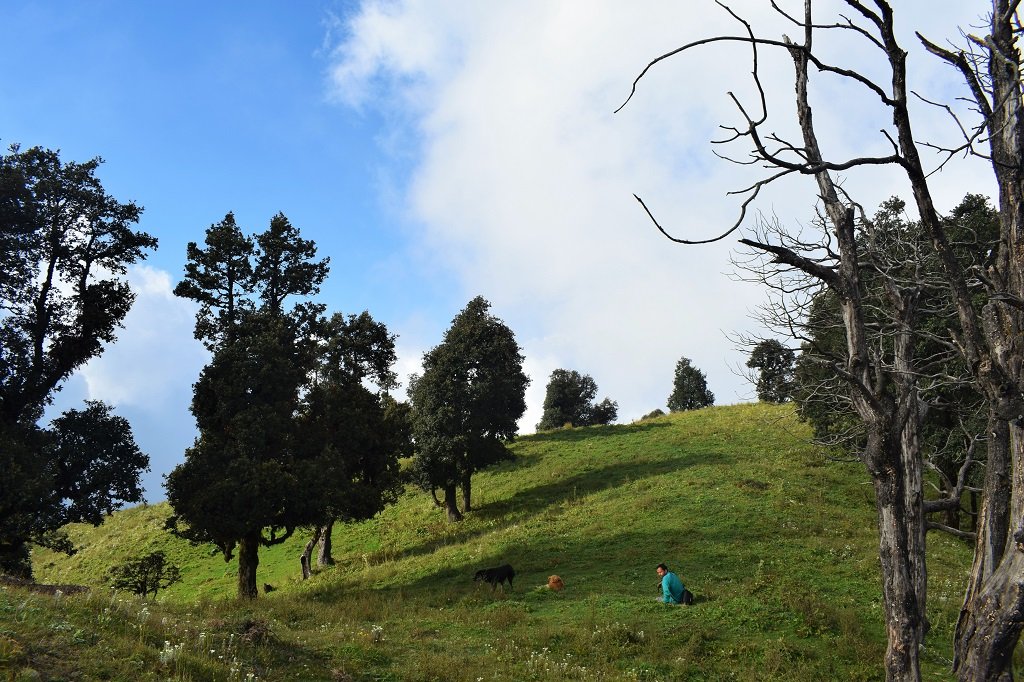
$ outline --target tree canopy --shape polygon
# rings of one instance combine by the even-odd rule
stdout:
[[[690,359],[683,357],[677,363],[674,374],[673,389],[668,399],[667,404],[671,412],[682,411],[707,407],[714,404],[714,395],[707,387],[705,373],[690,363]]]
[[[776,339],[764,339],[754,347],[746,364],[749,368],[757,370],[756,388],[759,400],[766,402],[781,403],[790,399],[793,390],[795,355],[793,350],[784,346]]]
[[[171,521],[177,532],[194,541],[214,543],[228,560],[239,550],[239,597],[255,598],[259,547],[280,543],[300,527],[321,527],[339,519],[345,521],[370,517],[395,498],[400,488],[397,457],[409,449],[405,427],[396,421],[386,391],[394,387],[394,336],[368,315],[323,317],[324,306],[311,301],[328,273],[328,259],[317,260],[315,243],[304,239],[283,214],[274,215],[266,232],[246,238],[230,213],[207,230],[205,246],[189,243],[184,277],[174,292],[200,303],[195,333],[214,353],[194,386],[192,409],[200,433],[184,460],[167,478],[167,495],[176,515]]]
[[[76,371],[116,339],[116,335],[135,298],[124,276],[129,266],[145,258],[147,250],[157,247],[157,239],[133,228],[143,209],[132,202],[123,203],[106,193],[95,173],[103,161],[99,157],[83,163],[61,161],[59,152],[38,147],[23,150],[15,145],[0,159],[0,373],[0,545],[0,569],[28,575],[27,541],[71,552],[73,548],[58,528],[70,521],[100,522],[104,514],[124,504],[142,500],[139,475],[148,468],[148,458],[137,449],[129,424],[100,403],[89,403],[84,410],[70,410],[46,428],[38,423],[57,390]]]
[[[500,319],[489,313],[490,303],[478,295],[455,317],[442,342],[424,355],[422,375],[411,380],[412,430],[415,444],[414,475],[418,484],[428,490],[443,489],[449,520],[462,519],[455,497],[457,486],[462,488],[464,511],[471,510],[471,476],[477,471],[509,457],[506,445],[516,435],[518,419],[525,413],[525,392],[529,379],[522,370],[523,356],[511,330]]]
[[[566,425],[579,426],[586,426],[612,423],[617,417],[617,403],[606,398],[599,403],[593,403],[597,393],[597,384],[592,377],[574,370],[556,369],[551,374],[547,385],[541,421],[537,425],[537,430],[548,430],[562,427]]]

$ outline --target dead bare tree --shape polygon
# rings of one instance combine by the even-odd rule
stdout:
[[[960,148],[989,159],[999,188],[1000,244],[987,268],[976,273],[987,285],[990,295],[974,337],[964,337],[965,356],[974,361],[975,372],[989,402],[989,432],[988,462],[974,563],[968,590],[957,626],[954,666],[962,679],[999,680],[1012,679],[1012,654],[1024,627],[1024,386],[1024,174],[1024,125],[1021,96],[1021,56],[1017,41],[1023,30],[1018,12],[1020,0],[993,0],[987,36],[967,35],[967,48],[958,50],[943,48],[919,35],[924,47],[956,68],[968,84],[979,121],[972,127],[961,126],[965,138]]]
[[[658,222],[642,200],[636,197],[657,227],[674,242],[701,243],[723,239],[740,227],[749,207],[764,187],[793,173],[812,176],[836,243],[835,262],[829,267],[786,246],[742,238],[741,243],[770,255],[775,263],[795,268],[825,283],[840,301],[848,349],[846,366],[841,368],[851,389],[850,398],[867,431],[863,460],[875,484],[889,646],[885,655],[888,680],[919,680],[917,651],[925,631],[924,509],[917,424],[917,370],[911,340],[919,292],[913,288],[891,286],[890,302],[902,329],[895,335],[892,374],[873,372],[867,339],[855,238],[857,225],[854,205],[833,180],[832,173],[882,165],[896,166],[906,174],[922,225],[940,262],[959,323],[954,340],[988,405],[988,462],[974,570],[958,625],[954,668],[961,679],[1003,680],[1012,678],[1011,657],[1024,625],[1024,349],[1024,126],[1022,122],[1018,0],[993,0],[988,37],[967,36],[971,51],[945,49],[921,37],[924,47],[956,67],[967,81],[980,120],[973,128],[955,119],[965,139],[950,149],[915,142],[908,100],[906,53],[896,39],[892,6],[884,0],[844,0],[852,15],[824,25],[812,21],[811,0],[804,0],[802,17],[790,16],[773,0],[772,7],[802,33],[802,40],[758,38],[748,23],[719,2],[744,28],[744,35],[712,37],[682,46],[653,60],[637,77],[630,98],[646,72],[661,61],[705,44],[737,40],[753,50],[753,78],[760,96],[760,112],[753,115],[730,93],[743,121],[726,141],[748,140],[754,162],[769,168],[769,175],[746,189],[738,221],[718,238],[690,240],[674,238]],[[999,246],[988,268],[967,274],[956,259],[933,199],[919,146],[941,149],[947,163],[960,151],[989,157],[998,183],[1001,225]],[[811,67],[859,85],[891,112],[892,126],[882,131],[893,149],[890,155],[829,159],[820,150],[808,94]],[[758,48],[785,49],[795,66],[797,117],[803,140],[794,144],[764,130],[768,114],[757,62]],[[890,82],[875,81],[854,68],[826,63],[814,49],[813,36],[826,31],[848,31],[885,56]],[[968,278],[973,276],[985,282],[989,299],[980,315],[973,304]],[[895,393],[878,390],[891,379]]]

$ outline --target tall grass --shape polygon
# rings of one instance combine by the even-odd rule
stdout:
[[[249,605],[233,601],[236,564],[176,540],[161,531],[166,505],[126,509],[100,528],[72,528],[83,551],[68,559],[37,551],[34,568],[41,582],[93,584],[89,595],[54,597],[0,589],[0,664],[10,671],[33,670],[50,679],[317,680],[884,680],[882,661],[885,646],[871,487],[861,465],[831,461],[808,443],[808,430],[794,419],[791,408],[757,404],[704,409],[627,425],[562,430],[521,438],[515,445],[516,459],[474,477],[475,510],[460,524],[448,524],[428,496],[413,490],[374,520],[334,529],[336,565],[300,582],[298,556],[306,536],[261,553],[259,580],[278,588]],[[931,631],[923,654],[925,679],[950,679],[951,636],[970,560],[969,548],[942,535],[929,537]],[[111,593],[99,582],[106,568],[128,557],[161,548],[186,576],[152,603]],[[692,608],[656,604],[656,563],[666,561],[698,597]],[[515,588],[502,590],[471,582],[475,569],[505,562],[516,567]],[[550,574],[561,575],[567,589],[553,593],[544,586]]]

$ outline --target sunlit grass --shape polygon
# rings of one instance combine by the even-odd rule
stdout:
[[[236,566],[205,548],[190,547],[161,531],[165,505],[121,511],[100,529],[74,527],[73,534],[84,550],[70,559],[37,552],[34,566],[41,582],[93,584],[90,595],[56,597],[0,590],[0,666],[35,669],[47,676],[108,679],[563,680],[863,680],[883,679],[884,644],[872,491],[861,465],[832,462],[807,443],[808,433],[788,408],[760,404],[713,408],[627,425],[561,430],[524,438],[515,443],[516,458],[474,478],[474,510],[461,524],[448,524],[429,496],[414,490],[372,521],[334,529],[335,566],[300,582],[298,557],[305,536],[262,553],[258,579],[277,588],[250,605],[233,601]],[[970,557],[969,547],[945,537],[931,535],[929,613],[932,629],[923,658],[926,679],[949,679],[950,642]],[[99,582],[106,569],[122,559],[158,549],[182,568],[185,579],[150,604],[110,592]],[[656,604],[655,565],[664,560],[699,598],[692,608]],[[471,582],[475,569],[505,562],[516,567],[515,588],[503,590]],[[550,574],[562,576],[567,589],[554,593],[544,587]]]

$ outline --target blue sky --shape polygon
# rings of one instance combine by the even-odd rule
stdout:
[[[716,158],[708,141],[737,116],[727,90],[750,102],[749,53],[719,46],[666,63],[645,78],[633,103],[614,115],[639,70],[654,56],[714,31],[736,32],[736,25],[713,2],[528,0],[493,3],[418,0],[330,2],[33,2],[9,0],[0,5],[6,43],[0,54],[0,142],[60,148],[68,161],[103,156],[100,176],[110,194],[145,206],[141,228],[159,238],[161,247],[130,275],[139,297],[116,344],[67,383],[56,406],[77,405],[84,397],[108,400],[133,423],[137,439],[154,463],[145,480],[149,500],[162,499],[161,477],[180,460],[195,434],[188,408],[192,385],[207,357],[191,336],[194,308],[169,294],[181,275],[187,241],[202,241],[205,229],[231,210],[247,233],[262,231],[279,210],[332,261],[321,298],[333,312],[369,312],[399,336],[400,374],[405,379],[469,299],[483,294],[518,336],[532,381],[523,432],[538,422],[547,376],[559,366],[591,374],[604,395],[618,401],[623,423],[666,404],[676,360],[685,355],[704,371],[720,405],[753,399],[752,387],[739,373],[745,356],[728,335],[767,333],[749,316],[765,299],[764,291],[731,275],[735,242],[692,248],[673,246],[657,234],[631,195],[640,193],[677,234],[694,237],[718,233],[736,219],[738,202],[726,195],[756,176]],[[954,36],[985,10],[981,2],[907,0],[899,3],[915,87],[937,99],[957,92],[959,80],[916,48],[909,31],[917,27],[936,40]],[[884,149],[887,115],[844,86],[822,81],[815,112],[828,148],[839,155]],[[796,180],[767,191],[758,208],[791,224],[807,225],[813,214],[814,188]],[[781,133],[790,133],[791,67],[783,56],[764,55],[762,65]],[[968,163],[956,163],[935,178],[950,207],[967,191],[991,192],[987,175]],[[867,207],[906,189],[898,175],[876,169],[844,179]],[[789,29],[766,15],[766,2],[743,0],[733,5],[775,36]],[[918,129],[922,137],[951,135],[948,119],[924,108]]]

